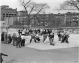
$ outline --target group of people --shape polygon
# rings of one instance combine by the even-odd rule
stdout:
[[[13,35],[9,34],[5,33],[7,32],[2,32],[1,37],[1,42],[7,44],[12,44],[12,45],[17,47],[21,47],[25,46],[25,39],[23,39],[22,40],[21,35],[16,35],[16,33],[13,33]]]
[[[25,46],[25,41],[26,39],[22,38],[22,36],[31,36],[30,41],[29,43],[31,43],[33,39],[35,43],[38,43],[41,42],[40,36],[43,36],[43,41],[42,41],[44,43],[48,36],[49,37],[49,43],[50,43],[50,45],[53,45],[53,46],[56,45],[54,44],[54,37],[55,37],[55,33],[52,31],[52,29],[23,29],[23,30],[19,29],[17,32],[18,32],[18,35],[16,35],[16,33],[13,33],[12,37],[10,34],[7,34],[8,33],[2,32],[2,34],[1,34],[1,40],[2,42],[5,41],[6,38],[6,42],[7,44],[13,44],[13,46],[16,46],[16,47],[22,47]],[[69,38],[69,34],[67,34],[66,32],[61,32],[61,31],[59,31],[57,33],[59,41],[61,41],[61,43],[69,43],[68,38]],[[6,34],[4,35],[4,34]],[[5,37],[4,37],[5,36]]]
[[[31,43],[33,39],[35,43],[39,43],[41,41],[40,36],[43,36],[43,41],[44,43],[47,38],[48,35],[50,42],[51,45],[54,45],[53,41],[54,39],[54,34],[51,29],[32,29],[34,30],[30,29],[24,29],[22,33],[22,30],[18,30],[19,35],[28,35],[26,36],[30,35],[31,36],[30,43]]]
[[[62,42],[60,43],[69,43],[68,38],[69,38],[69,34],[68,33],[64,33],[58,32],[58,35],[57,33],[59,40],[60,41]]]

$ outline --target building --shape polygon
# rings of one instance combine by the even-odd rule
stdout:
[[[17,9],[8,8],[10,7],[6,5],[2,5],[1,7],[0,5],[0,17],[1,15],[0,21],[5,21],[5,25],[13,25],[14,21],[18,20],[17,19],[16,16],[17,18]]]
[[[57,13],[59,14],[50,14],[49,21],[51,26],[54,27],[60,27],[64,25],[64,14]]]
[[[27,12],[25,11],[17,11],[17,21],[21,22],[20,23],[20,25],[27,25],[28,15],[27,17]]]
[[[27,12],[23,11],[19,11],[18,14],[18,22],[19,20],[20,24],[25,25],[29,24],[27,23],[29,22],[31,26],[35,26],[33,27],[38,26],[50,27],[54,28],[53,27],[55,28],[60,27],[58,28],[63,27],[75,27],[79,26],[79,13],[73,13],[69,12],[64,14],[57,13],[59,14],[39,14],[35,15],[37,14],[31,14],[29,17],[32,19],[28,20],[29,19],[27,14],[29,14]]]
[[[33,19],[30,19],[30,25],[33,26],[39,26],[52,27],[59,27],[64,26],[65,22],[64,24],[64,18],[65,18],[64,14],[40,14],[34,15],[36,14],[31,14],[30,17],[31,18]],[[27,20],[28,18],[27,16],[27,18],[27,19],[23,19],[24,18],[26,18],[26,17],[23,16],[18,18],[21,20],[18,20],[22,23],[24,23],[23,26],[24,24],[27,25],[25,24],[29,21]],[[22,14],[22,13],[21,12],[21,14]]]
[[[65,14],[66,20],[66,26],[69,27],[75,27],[79,26],[79,13],[73,13],[69,12]]]

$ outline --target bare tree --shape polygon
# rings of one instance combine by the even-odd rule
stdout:
[[[37,3],[33,2],[30,0],[26,1],[28,0],[20,0],[21,4],[26,12],[26,14],[27,12],[26,17],[28,17],[28,25],[30,25],[31,19],[34,19],[32,18],[37,16],[37,15],[43,11],[46,11],[44,10],[50,7],[45,3]],[[30,14],[33,14],[34,13],[33,17],[32,15]]]
[[[68,6],[72,6],[78,10],[79,10],[79,0],[68,0],[66,1],[61,5],[61,9],[65,9],[67,5]]]
[[[61,4],[60,8],[63,10],[77,10],[79,11],[79,0],[67,0],[62,4]],[[73,22],[71,21],[69,22],[65,22],[68,23],[65,25],[69,25],[68,24],[70,25],[72,25]],[[78,22],[79,21],[74,21],[74,25],[75,24],[75,22],[78,27]],[[70,6],[70,9],[66,8],[69,6]],[[77,19],[75,16],[75,20]],[[66,13],[65,16],[66,18]],[[71,8],[72,6],[72,9]],[[66,20],[65,19],[65,21],[66,21]],[[69,24],[69,23],[70,23],[70,24]]]

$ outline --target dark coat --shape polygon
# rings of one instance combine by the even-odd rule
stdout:
[[[11,43],[12,41],[12,37],[10,36],[8,36],[8,43]]]
[[[4,41],[4,32],[2,32],[1,35],[1,41]]]
[[[49,38],[54,38],[54,34],[50,35],[49,34]]]

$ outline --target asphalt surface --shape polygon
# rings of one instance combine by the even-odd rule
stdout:
[[[1,48],[3,53],[8,54],[8,57],[3,57],[4,61],[3,63],[79,63],[78,60],[79,60],[78,57],[79,56],[78,54],[79,50],[78,52],[79,48],[79,47],[67,48],[62,49],[64,48],[60,49],[56,49],[48,50],[39,50],[31,48],[26,47],[18,48],[15,47],[11,45],[1,44]]]

